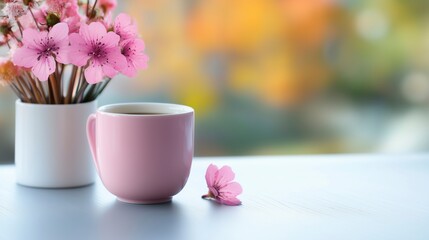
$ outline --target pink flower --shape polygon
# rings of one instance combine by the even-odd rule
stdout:
[[[99,0],[98,3],[99,5],[102,9],[104,13],[108,13],[112,11],[116,8],[117,4],[117,1],[115,0]]]
[[[120,40],[123,41],[127,40],[131,38],[135,38],[137,35],[137,27],[129,15],[122,13],[115,18],[115,20],[113,26],[114,32],[120,36]]]
[[[78,5],[78,1],[74,0],[46,0],[46,4],[48,8],[47,10],[50,12],[54,12],[61,15],[61,17],[72,17],[78,15],[78,9],[79,9]]]
[[[69,28],[69,32],[72,33],[77,33],[79,30],[81,23],[81,17],[77,15],[78,16],[73,16],[61,19],[61,22],[64,22],[68,24]]]
[[[207,199],[213,199],[217,202],[222,204],[229,205],[233,206],[241,204],[241,200],[237,199],[237,195],[241,194],[242,188],[240,184],[236,182],[232,182],[235,176],[234,172],[232,170],[229,166],[223,166],[220,170],[216,165],[210,164],[206,172],[205,178],[208,186],[209,190],[208,194],[202,196],[202,198]]]
[[[67,47],[69,43],[68,34],[68,26],[64,23],[57,23],[49,32],[45,31],[38,32],[36,29],[26,29],[23,33],[23,47],[16,49],[16,50],[13,56],[13,61],[16,65],[29,68],[31,67],[34,74],[40,81],[46,81],[50,75],[55,71],[56,67],[55,59],[61,63],[66,63],[67,53]]]
[[[127,60],[121,53],[121,51],[118,45],[120,38],[115,32],[107,32],[105,26],[98,22],[94,22],[89,25],[82,24],[80,28],[79,34],[73,33],[69,36],[71,45],[69,54],[71,63],[72,63],[78,66],[87,66],[84,73],[87,83],[93,84],[102,81],[104,76],[113,77],[120,71],[125,68],[127,64]]]
[[[2,12],[10,18],[13,19],[15,19],[26,14],[27,10],[27,6],[26,8],[22,3],[18,2],[8,2],[10,3],[5,3],[5,5],[3,9],[2,8]]]
[[[125,75],[129,77],[133,77],[137,74],[137,69],[142,69],[147,67],[148,56],[143,53],[143,51],[145,48],[144,42],[140,39],[134,38],[135,39],[131,39],[125,40],[122,44],[122,54],[126,57],[127,63],[127,65],[121,72]]]
[[[46,0],[45,4],[41,6],[43,7],[41,8],[48,13],[53,12],[60,17],[61,22],[64,22],[68,24],[70,34],[71,33],[78,32],[82,18],[79,13],[78,11],[79,11],[78,1],[74,0]]]
[[[28,12],[24,15],[18,18],[19,21],[23,29],[32,28],[37,28],[33,17],[30,11],[26,11]],[[46,19],[44,14],[45,13],[38,9],[32,9],[33,13],[37,22],[41,24],[39,24],[40,27],[46,25]]]

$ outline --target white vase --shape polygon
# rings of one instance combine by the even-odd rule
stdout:
[[[19,184],[33,187],[52,188],[63,188],[83,186],[93,183],[95,178],[95,172],[89,147],[87,142],[86,133],[86,123],[88,116],[96,111],[97,101],[78,104],[55,105],[23,103],[19,99],[16,103],[15,161],[16,167],[16,177]]]

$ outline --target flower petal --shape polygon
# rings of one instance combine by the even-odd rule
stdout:
[[[89,53],[89,47],[84,40],[80,35],[76,33],[72,33],[69,37],[70,43],[71,45],[67,51],[68,56],[68,60],[73,64],[78,66],[82,66],[86,65],[88,60],[91,57],[87,54]]]
[[[135,77],[138,69],[142,69],[147,68],[147,63],[148,59],[147,55],[140,55],[142,56],[136,55],[138,56],[134,56],[131,58],[127,58],[127,66],[120,72],[129,77]]]
[[[84,74],[86,81],[90,84],[94,84],[99,82],[102,81],[103,77],[103,73],[102,68],[100,65],[93,63],[92,63],[85,69]]]
[[[120,25],[127,26],[131,24],[132,24],[132,20],[130,16],[124,13],[120,13],[115,19],[115,26],[116,24]]]
[[[67,64],[71,63],[71,59],[70,59],[72,47],[70,46],[69,45],[69,39],[67,38],[55,44],[58,48],[59,49],[55,52],[56,56],[56,60],[61,63]],[[75,58],[76,55],[75,55],[71,58]],[[86,54],[85,58],[87,56]]]
[[[143,40],[141,39],[134,39],[133,43],[134,45],[134,49],[135,47],[136,52],[140,52],[144,50],[145,48],[145,44]]]
[[[118,72],[119,71],[115,70],[113,66],[109,64],[105,64],[102,66],[102,70],[105,75],[111,78],[113,78]]]
[[[236,196],[242,193],[242,188],[240,184],[236,182],[232,182],[227,185],[219,190],[219,194],[217,197],[220,203],[228,205],[240,205],[241,203],[241,201]]]
[[[71,53],[70,55],[71,48],[68,46],[67,46],[65,47],[60,48],[56,54],[56,60],[61,63],[67,64],[71,63],[71,59],[75,58],[73,56],[70,60]]]
[[[110,64],[118,71],[122,71],[127,65],[127,61],[124,55],[122,55],[119,48],[115,48],[109,52],[107,58]]]
[[[121,73],[128,77],[132,77],[131,78],[136,76],[137,72],[137,70],[133,63],[129,61],[126,67],[122,69]]]
[[[49,31],[48,36],[51,40],[52,38],[54,42],[59,42],[63,41],[68,38],[69,29],[67,24],[62,22],[53,26],[51,30]]]
[[[127,60],[127,65],[121,72],[124,74],[129,77],[134,77],[136,74],[138,69],[144,68],[148,67],[147,66],[148,57],[143,53],[144,47],[144,42],[140,39],[129,39],[127,40],[126,40],[121,43],[122,53],[126,58]]]
[[[222,196],[226,199],[228,198],[235,197],[243,192],[242,188],[240,184],[236,182],[231,182],[219,189],[219,193],[221,197]]]
[[[92,22],[90,25],[82,24],[80,28],[80,35],[82,36],[86,43],[90,44],[89,43],[95,40],[100,40],[106,33],[107,32],[105,27],[102,23],[98,22]]]
[[[23,30],[23,39],[22,39],[24,46],[30,47],[32,48],[39,49],[43,46],[39,44],[41,43],[44,43],[46,41],[47,31],[39,32],[37,30],[30,28]]]
[[[45,81],[48,79],[49,75],[53,73],[54,72],[56,67],[54,58],[51,56],[50,56],[46,58],[39,58],[41,59],[35,62],[37,63],[33,66],[32,71],[37,78],[41,81]]]
[[[147,68],[147,64],[149,60],[149,58],[148,56],[144,54],[142,54],[134,56],[133,61],[134,66],[137,68],[143,69]]]
[[[66,38],[61,41],[56,42],[55,44],[58,48],[62,49],[70,46],[69,41],[69,40],[70,39]]]
[[[116,33],[112,32],[108,32],[106,35],[105,34],[101,40],[100,38],[100,42],[104,43],[106,48],[118,47],[119,42],[120,38]]]
[[[38,54],[37,50],[29,48],[28,48],[24,46],[25,47],[23,47],[16,49],[12,57],[12,60],[15,65],[29,68],[34,66],[36,64],[38,56]]]
[[[223,166],[223,167],[219,169],[218,176],[216,180],[216,184],[218,187],[222,187],[226,185],[234,179],[235,175],[230,166]]]
[[[206,179],[207,186],[210,187],[214,186],[216,179],[216,174],[218,171],[218,167],[216,165],[212,164],[210,164],[206,171],[205,177]]]
[[[114,25],[114,31],[121,37],[121,41],[131,38],[135,37],[137,34],[137,28],[136,24],[133,23],[132,19],[129,15],[122,13],[115,18]]]

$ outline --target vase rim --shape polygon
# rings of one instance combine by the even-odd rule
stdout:
[[[31,103],[26,103],[21,101],[21,99],[17,99],[16,102],[17,105],[27,106],[40,107],[45,107],[43,108],[50,107],[54,108],[57,107],[73,107],[86,105],[90,105],[97,102],[97,99],[87,102],[80,103],[64,104],[49,104]]]

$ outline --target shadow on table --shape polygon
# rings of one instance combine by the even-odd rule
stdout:
[[[14,160],[14,155],[12,154],[4,154],[2,151],[2,149],[0,149],[0,154],[1,152],[0,159],[0,165],[12,164],[14,163],[13,158]]]
[[[123,203],[116,200],[112,197],[106,197],[102,191],[95,184],[84,187],[64,189],[54,189],[32,188],[18,185],[5,201],[9,203],[11,209],[9,221],[2,228],[1,233],[14,239],[101,239],[105,240],[114,239],[182,239],[187,236],[186,227],[187,215],[182,205],[174,202],[156,205],[140,205]]]
[[[2,229],[10,232],[14,239],[75,239],[80,235],[79,239],[93,239],[95,226],[97,204],[94,200],[95,198],[95,189],[94,185],[79,188],[59,189],[52,189],[34,188],[16,185],[15,192],[12,199],[15,212],[11,222],[11,228]]]
[[[99,239],[181,239],[181,236],[185,234],[185,216],[179,204],[172,202],[156,205],[142,205],[123,203],[119,201],[115,201],[109,206],[107,206],[105,211],[101,214],[101,218],[98,222],[99,224],[98,229]]]

